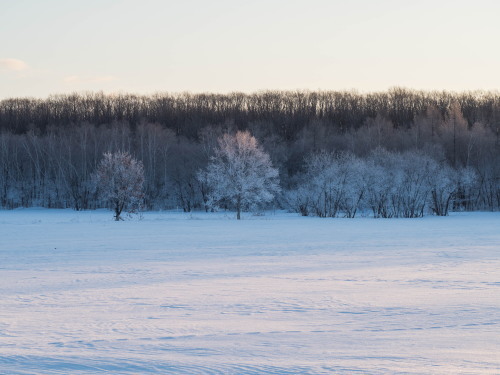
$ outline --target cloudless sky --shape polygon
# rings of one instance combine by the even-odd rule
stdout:
[[[495,90],[500,88],[500,2],[496,0],[421,0],[417,1],[395,0],[210,0],[84,0],[0,0],[0,98],[26,96],[45,97],[50,94],[82,91],[129,92],[146,94],[160,91],[223,92],[238,91],[249,92],[271,89],[343,90],[376,91],[395,86],[436,90]]]

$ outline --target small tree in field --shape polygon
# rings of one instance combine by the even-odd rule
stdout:
[[[206,170],[199,172],[198,179],[209,187],[206,204],[210,207],[215,207],[223,203],[232,205],[237,210],[237,219],[241,219],[241,211],[246,208],[250,208],[273,200],[275,194],[279,191],[278,170],[272,167],[269,155],[262,150],[253,136],[248,132],[238,132],[234,135],[226,134],[218,139],[218,147]]]
[[[93,176],[93,182],[101,199],[108,201],[112,206],[115,214],[114,216],[116,221],[121,220],[121,214],[124,208],[127,208],[129,212],[133,212],[140,208],[144,195],[143,191],[144,179],[144,170],[142,162],[138,161],[126,152],[117,152],[115,153],[105,153],[103,159],[99,164],[96,171]]]

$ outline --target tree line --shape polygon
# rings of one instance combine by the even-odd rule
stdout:
[[[363,126],[369,118],[374,118],[379,115],[387,119],[397,128],[411,127],[416,117],[423,115],[430,108],[435,108],[443,118],[453,103],[458,103],[469,127],[478,122],[494,127],[494,132],[499,133],[500,109],[500,93],[477,91],[473,92],[419,91],[402,88],[393,88],[385,92],[359,93],[355,91],[266,91],[249,94],[240,93],[220,94],[205,93],[201,94],[182,93],[178,94],[161,93],[150,95],[88,93],[65,95],[52,95],[45,99],[29,98],[11,98],[0,101],[0,130],[21,134],[31,129],[36,129],[44,132],[51,127],[66,127],[72,124],[87,123],[98,125],[125,122],[132,126],[143,122],[160,124],[173,130],[175,134],[198,139],[200,130],[207,126],[222,124],[231,121],[242,131],[252,123],[266,122],[274,134],[289,140],[293,139],[302,128],[313,121],[319,121],[339,131],[346,131]]]
[[[263,92],[252,94],[162,94],[143,96],[125,94],[107,95],[96,93],[52,96],[46,99],[9,98],[0,102],[0,207],[7,208],[38,206],[90,209],[104,206],[92,185],[92,176],[105,153],[127,152],[142,163],[144,168],[144,207],[148,209],[207,209],[208,186],[199,177],[200,170],[205,170],[219,150],[219,141],[225,135],[245,131],[254,136],[278,172],[281,189],[273,201],[264,205],[292,209],[304,214],[323,216],[352,216],[361,210],[381,217],[420,216],[426,211],[441,214],[450,210],[498,210],[500,206],[500,94],[490,92],[427,92],[396,88],[386,92],[362,94],[354,92]]]

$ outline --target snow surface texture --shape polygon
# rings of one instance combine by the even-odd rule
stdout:
[[[254,217],[246,214],[241,222],[223,214],[146,213],[142,221],[113,222],[110,211],[84,212],[30,209],[0,212],[0,374],[212,374],[331,374],[500,374],[500,215],[496,213],[473,213],[418,219],[329,219],[305,218],[283,213]]]

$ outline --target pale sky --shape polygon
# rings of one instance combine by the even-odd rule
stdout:
[[[127,92],[146,94],[157,92],[252,92],[262,90],[339,90],[380,91],[395,86],[432,90],[498,90],[500,86],[500,0],[359,0],[349,1],[329,0],[136,0],[0,0],[0,98],[32,96],[45,97],[51,94],[86,91]]]

